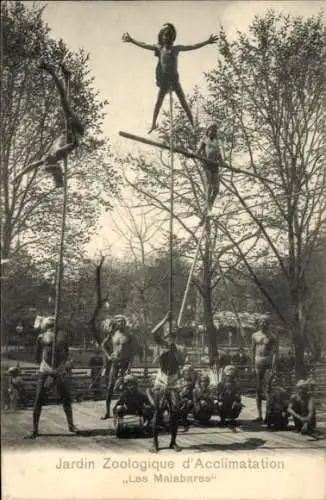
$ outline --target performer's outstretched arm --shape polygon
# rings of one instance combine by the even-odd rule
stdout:
[[[198,49],[203,47],[207,45],[216,43],[218,39],[218,36],[216,35],[211,35],[206,41],[200,42],[196,44],[190,45],[178,45],[176,46],[177,50],[182,51],[189,51]]]
[[[148,44],[144,42],[138,41],[132,38],[129,33],[124,33],[122,39],[124,42],[131,43],[141,48],[148,50],[154,51],[156,50],[156,46]]]
[[[170,318],[171,316],[171,312],[169,311],[159,323],[152,329],[151,333],[154,337],[155,340],[158,340],[157,332],[159,331]]]

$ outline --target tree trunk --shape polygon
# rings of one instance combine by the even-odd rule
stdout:
[[[300,294],[297,290],[292,294],[294,302],[294,324],[293,339],[295,354],[295,369],[296,379],[303,378],[305,377],[306,373],[304,356],[306,344],[305,333],[305,329],[303,313],[303,305],[302,301],[300,297]]]
[[[296,379],[304,378],[305,374],[304,357],[305,346],[304,345],[303,339],[301,336],[297,335],[294,337],[294,341],[295,363],[295,369]]]
[[[10,242],[8,232],[6,229],[7,225],[4,223],[3,234],[3,242],[1,256],[2,261],[1,266],[1,347],[2,345],[7,353],[8,349],[8,324],[7,293],[8,281],[8,269],[10,265],[10,261],[6,261],[9,257],[10,253]]]
[[[144,352],[143,350],[144,362],[144,377],[147,378],[148,376],[148,319],[146,303],[145,293],[143,289],[140,292],[141,304],[142,304],[143,336],[143,344]]]

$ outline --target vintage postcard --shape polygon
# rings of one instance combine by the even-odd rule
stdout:
[[[324,1],[16,1],[2,2],[1,103],[1,333],[2,483],[4,500],[105,499],[266,499],[321,500],[325,498],[326,388],[326,156],[326,26]]]

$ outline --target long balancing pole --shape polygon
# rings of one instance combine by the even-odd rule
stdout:
[[[190,270],[187,283],[180,310],[177,322],[177,326],[181,328],[183,314],[188,295],[193,275],[198,256],[201,242],[205,231],[205,227],[202,227],[202,232],[199,239],[196,250],[192,265]]]
[[[60,309],[61,289],[62,282],[63,276],[63,265],[64,245],[64,241],[66,225],[67,203],[67,182],[68,162],[67,155],[64,160],[63,200],[62,208],[61,225],[60,244],[58,260],[57,264],[56,281],[55,301],[54,322],[54,337],[52,354],[51,363],[53,369],[55,360],[55,352],[58,329]],[[70,82],[68,77],[65,80],[67,96],[69,99],[70,87]],[[65,125],[66,126],[67,142],[68,140],[68,126],[67,121]]]
[[[169,329],[170,335],[172,331],[173,311],[173,266],[173,229],[174,207],[174,160],[173,137],[173,99],[172,92],[171,88],[169,92],[170,112],[170,163],[171,167],[170,178],[170,230],[169,253],[169,310],[171,314],[169,322]]]

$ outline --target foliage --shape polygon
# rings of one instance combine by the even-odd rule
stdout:
[[[27,174],[14,184],[14,179],[25,167],[45,154],[63,129],[64,123],[58,94],[51,78],[37,68],[43,58],[58,67],[62,61],[72,71],[71,90],[71,106],[80,117],[86,128],[86,134],[78,150],[69,158],[68,181],[68,222],[66,236],[66,262],[72,269],[81,255],[83,245],[87,243],[94,231],[100,214],[111,207],[111,200],[117,189],[117,175],[112,165],[109,142],[101,136],[101,128],[107,102],[100,99],[88,66],[89,55],[82,50],[75,53],[69,50],[63,41],[51,39],[50,29],[42,18],[42,9],[19,2],[4,2],[1,9],[1,22],[3,35],[2,66],[2,121],[1,132],[2,154],[2,179],[1,216],[3,229],[2,256],[16,258],[22,248],[28,248],[46,272],[51,271],[57,252],[58,237],[61,220],[62,192],[54,188],[51,180],[39,169]]]

